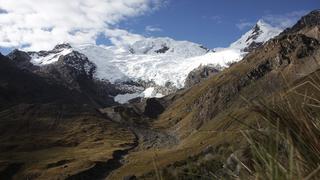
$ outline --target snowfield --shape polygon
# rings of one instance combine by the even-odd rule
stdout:
[[[131,54],[124,51],[111,51],[110,49],[101,47],[95,47],[91,45],[85,46],[82,45],[76,48],[76,50],[86,55],[91,61],[97,65],[96,77],[100,79],[106,79],[113,83],[115,82],[129,79],[134,80],[152,81],[161,86],[165,86],[166,82],[171,82],[176,88],[183,88],[186,78],[191,71],[201,65],[213,64],[222,67],[226,67],[229,62],[233,62],[241,60],[243,54],[237,49],[222,49],[217,52],[204,52],[203,55],[187,57],[183,57],[173,54]]]

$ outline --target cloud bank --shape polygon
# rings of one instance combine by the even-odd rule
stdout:
[[[118,23],[129,18],[145,14],[160,7],[162,0],[53,0],[1,0],[0,7],[0,46],[7,47],[23,48],[29,50],[51,49],[56,44],[64,42],[68,42],[72,44],[91,43],[95,43],[97,36],[104,33],[114,44],[120,44],[124,41],[134,41],[142,37],[117,28]]]

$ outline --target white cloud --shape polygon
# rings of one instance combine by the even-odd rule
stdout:
[[[161,28],[154,26],[149,26],[151,25],[145,27],[145,29],[146,32],[160,32],[163,30]]]
[[[102,33],[106,33],[110,37],[112,42],[119,43],[120,39],[127,40],[136,38],[140,35],[134,35],[124,30],[112,30],[119,22],[132,17],[138,16],[158,8],[161,6],[161,0],[53,0],[1,0],[0,7],[0,46],[5,47],[26,47],[30,50],[50,49],[58,43],[64,42],[68,42],[76,44],[83,43],[95,43],[97,36]],[[117,34],[125,37],[116,37]],[[113,33],[120,31],[122,33]]]
[[[237,28],[241,30],[248,28],[253,27],[255,23],[247,21],[241,20],[240,21],[240,22],[236,24]]]
[[[117,46],[129,45],[132,44],[137,41],[144,39],[144,37],[140,35],[131,33],[125,30],[119,29],[108,29],[106,30],[105,31],[105,36],[109,38],[112,43]]]
[[[278,27],[285,28],[289,27],[295,24],[301,17],[307,13],[307,11],[303,10],[299,11],[294,11],[289,13],[283,14],[276,14],[278,15],[272,14],[266,15],[262,17],[262,19],[274,26]]]

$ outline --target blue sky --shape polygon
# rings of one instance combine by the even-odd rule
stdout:
[[[149,15],[140,17],[121,23],[121,26],[132,30],[132,32],[140,34],[156,36],[168,36],[178,40],[186,40],[200,43],[210,48],[227,46],[238,38],[251,27],[250,25],[240,30],[236,25],[242,22],[251,23],[257,22],[260,18],[274,16],[274,18],[292,18],[294,22],[298,16],[291,15],[295,13],[302,14],[320,7],[320,1],[316,0],[269,0],[267,1],[249,0],[172,0],[165,7]],[[149,25],[162,29],[162,31],[151,32],[147,33],[144,28]]]
[[[86,13],[84,17],[97,13],[97,18],[104,16],[103,22],[105,26],[99,26],[103,23],[90,24],[82,23],[85,19],[78,18],[79,22],[76,27],[80,29],[74,32],[86,32],[87,34],[80,34],[76,36],[72,36],[68,33],[74,29],[74,24],[61,23],[61,19],[54,17],[63,14],[66,22],[75,22],[77,18],[82,16],[81,11],[77,12],[74,8],[70,7],[71,14],[67,14],[69,11],[64,6],[68,7],[65,0],[50,1],[57,5],[59,13],[58,15],[56,9],[52,14],[44,8],[50,8],[53,6],[47,6],[49,1],[43,4],[37,9],[30,9],[40,17],[30,19],[35,20],[33,24],[41,24],[41,31],[36,31],[37,26],[35,25],[28,31],[18,33],[22,42],[14,38],[15,35],[10,34],[13,29],[8,28],[8,31],[3,33],[1,27],[0,30],[0,52],[6,54],[12,49],[7,44],[17,47],[21,47],[30,44],[36,49],[47,47],[52,47],[52,43],[77,39],[74,43],[93,42],[100,44],[111,45],[110,34],[106,38],[101,27],[124,30],[121,34],[112,32],[119,37],[125,32],[149,37],[170,37],[177,40],[186,40],[202,44],[208,48],[225,47],[249,30],[261,17],[274,25],[283,26],[294,23],[302,15],[314,9],[320,8],[320,0],[270,0],[266,1],[248,0],[142,0],[147,3],[152,1],[157,2],[167,1],[156,6],[155,10],[148,9],[142,4],[135,3],[134,0],[124,9],[108,9],[109,5],[105,3],[105,0],[94,0],[102,4],[97,6],[101,7],[105,6],[106,10],[102,9],[104,11],[111,11],[110,13],[100,14],[91,9]],[[0,16],[10,12],[10,8],[19,10],[30,6],[22,6],[18,1],[7,0],[8,7],[0,5]],[[12,15],[0,20],[0,26],[7,27],[1,21],[4,19],[9,19],[11,24],[15,24],[18,28],[25,20],[10,18],[11,17],[17,17],[16,14],[28,12],[25,10],[21,11],[12,11]],[[46,15],[52,19],[52,23],[42,24],[41,17]],[[67,27],[65,32],[55,31],[55,28],[61,26]],[[113,0],[110,2],[123,3],[127,5],[126,0]],[[2,40],[1,34],[9,35],[9,44],[8,39]],[[29,29],[27,22],[26,25],[18,29]],[[102,30],[101,34],[97,37],[89,34],[96,34]],[[67,10],[60,11],[59,5]],[[24,0],[26,4],[34,0]],[[112,15],[119,13],[118,19]],[[70,16],[75,16],[76,19],[70,19]],[[89,0],[81,0],[83,1],[93,2]],[[50,28],[50,32],[44,31]],[[1,42],[5,42],[6,48]],[[79,23],[84,25],[79,27]],[[56,36],[52,35],[56,32]]]

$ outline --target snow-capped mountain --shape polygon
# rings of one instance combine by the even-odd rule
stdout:
[[[233,43],[231,44],[229,48],[236,49],[240,49],[240,50],[245,52],[249,52],[253,49],[261,45],[265,42],[279,34],[283,31],[283,29],[276,27],[274,27],[262,20],[259,20],[253,28],[246,33],[239,39]]]
[[[31,58],[31,63],[35,64],[33,65],[41,66],[50,64],[54,63],[58,61],[60,56],[64,56],[72,52],[72,47],[68,44],[58,44],[60,45],[56,45],[53,50],[49,51],[32,52],[28,52],[32,59]]]
[[[227,48],[217,48],[213,51],[209,50],[202,45],[186,41],[178,41],[168,38],[148,38],[138,41],[131,45],[121,47],[113,46],[100,46],[88,44],[71,46],[67,44],[57,45],[52,51],[28,52],[31,57],[30,62],[36,66],[45,66],[59,61],[60,57],[68,56],[73,53],[77,53],[87,57],[96,67],[93,76],[96,79],[106,81],[115,84],[123,84],[125,88],[133,88],[132,94],[117,95],[114,99],[122,104],[130,99],[137,97],[160,97],[169,93],[176,89],[183,88],[189,73],[200,66],[210,65],[222,69],[234,62],[241,60],[245,54],[280,33],[281,29],[272,26],[261,20],[259,20],[255,26]]]

